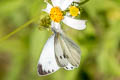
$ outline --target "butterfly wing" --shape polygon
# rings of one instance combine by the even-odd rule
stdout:
[[[52,35],[47,41],[43,49],[39,60],[38,67],[38,74],[41,76],[47,75],[52,73],[56,71],[60,68],[57,64],[55,57],[54,50],[54,41],[55,35]]]
[[[74,66],[69,63],[68,64],[68,65],[63,68],[66,70],[73,70],[74,68],[78,68]]]
[[[55,45],[54,43],[55,47],[55,54],[56,60],[58,64],[60,67],[64,67],[68,65],[68,61],[67,58],[64,57],[64,53],[60,43],[60,41],[59,37],[60,37],[59,33],[56,33],[55,38],[55,43],[54,41]]]
[[[68,61],[68,65],[65,67],[63,67],[67,70],[71,70],[78,67],[80,63],[80,52],[81,54],[79,46],[74,43],[71,39],[67,38],[64,34],[60,34],[60,43],[64,52],[64,54]]]

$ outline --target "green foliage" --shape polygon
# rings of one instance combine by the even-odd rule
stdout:
[[[0,80],[62,80],[115,80],[120,80],[120,26],[120,0],[90,0],[86,3],[81,5],[80,7],[82,8],[81,18],[86,19],[87,19],[87,27],[86,29],[82,31],[78,31],[70,28],[63,24],[62,25],[63,28],[66,34],[80,46],[82,54],[81,59],[81,63],[79,68],[72,71],[67,71],[63,69],[62,69],[58,71],[53,74],[43,77],[38,76],[37,73],[37,65],[40,55],[40,53],[46,41],[51,34],[51,32],[46,29],[40,30],[39,29],[40,25],[36,24],[40,24],[39,20],[43,19],[43,18],[45,14],[41,12],[46,6],[46,5],[43,0],[1,0],[0,3],[0,39],[17,28],[25,23],[31,19],[35,19],[38,15],[37,20],[31,22],[29,22],[33,24],[29,24],[26,28],[18,30],[16,34],[13,35],[13,34],[3,39],[5,40],[0,43]],[[41,25],[46,27],[49,28],[49,27],[45,25]]]

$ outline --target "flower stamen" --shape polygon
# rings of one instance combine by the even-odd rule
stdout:
[[[72,6],[68,9],[70,10],[70,14],[75,17],[76,16],[78,15],[80,11],[78,10],[80,9],[74,6]]]
[[[63,18],[63,14],[59,7],[53,7],[50,12],[50,18],[55,22],[59,23]]]

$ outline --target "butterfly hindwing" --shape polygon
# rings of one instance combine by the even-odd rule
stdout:
[[[67,70],[71,70],[78,67],[80,63],[80,50],[79,46],[74,43],[73,41],[68,38],[63,34],[60,34],[60,39],[61,37],[60,42],[61,46],[62,44],[62,48],[64,52],[64,54],[66,57],[69,63],[65,68]]]
[[[69,63],[68,64],[65,68],[64,66],[64,69],[69,70],[73,70],[75,68],[77,68]]]
[[[55,35],[52,35],[47,41],[47,42],[44,47],[41,54],[38,65],[38,72],[40,76],[42,76],[50,74],[56,71],[60,68],[57,64],[55,57],[54,50],[54,41]]]
[[[56,33],[55,38],[55,43],[54,41],[55,45],[54,43],[55,47],[55,54],[56,60],[58,64],[60,67],[64,67],[68,65],[68,61],[67,58],[65,58],[63,50],[60,43],[60,37],[59,33]]]

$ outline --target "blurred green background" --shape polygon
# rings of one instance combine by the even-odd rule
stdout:
[[[64,25],[63,26],[65,33],[80,46],[82,52],[81,63],[79,68],[71,71],[67,71],[63,69],[61,69],[53,74],[47,76],[41,77],[37,75],[37,64],[39,59],[40,53],[45,43],[49,36],[50,36],[51,32],[47,30],[39,30],[38,28],[37,21],[32,23],[28,26],[1,43],[0,44],[0,80],[120,80],[120,0],[89,0],[88,2],[82,5],[81,6],[82,10],[82,14],[81,14],[87,21],[87,27],[85,30],[81,31],[74,30]],[[11,32],[31,19],[37,16],[41,13],[41,10],[45,8],[46,4],[41,0],[0,0],[0,38],[1,38]]]

